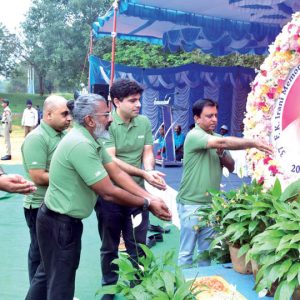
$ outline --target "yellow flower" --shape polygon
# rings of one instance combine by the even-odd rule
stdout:
[[[263,112],[268,112],[270,110],[270,106],[268,105],[264,105],[266,106],[262,106],[261,108]]]
[[[263,85],[262,84],[261,89],[262,94],[266,94],[269,90],[269,87],[267,85]]]

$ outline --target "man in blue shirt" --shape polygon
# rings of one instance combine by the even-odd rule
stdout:
[[[185,137],[185,136],[181,131],[181,127],[180,125],[176,125],[174,129],[174,138],[175,148],[176,160],[180,162],[183,157],[183,148]]]

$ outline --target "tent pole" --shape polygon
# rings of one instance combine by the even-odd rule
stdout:
[[[89,50],[88,61],[91,55],[92,55],[93,47],[93,38],[92,29],[90,32],[90,37]],[[90,62],[89,64],[88,80],[88,91],[91,92],[90,79]]]
[[[116,47],[117,23],[117,15],[119,3],[119,0],[115,0],[113,4],[114,13],[113,22],[113,30],[111,34],[112,36],[112,45],[111,70],[110,82],[109,86],[110,88],[112,84],[114,79],[115,67],[115,53]]]

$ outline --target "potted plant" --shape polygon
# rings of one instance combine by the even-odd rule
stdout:
[[[114,263],[118,264],[119,268],[119,280],[117,284],[100,288],[97,294],[118,294],[122,295],[129,300],[139,299],[160,300],[166,299],[181,300],[188,300],[195,299],[195,295],[200,292],[193,294],[191,286],[195,280],[186,281],[181,270],[174,262],[174,252],[166,252],[161,259],[156,259],[150,249],[144,245],[141,246],[146,256],[140,257],[138,263],[138,268],[134,267],[126,254],[121,254],[119,259],[114,260]]]
[[[255,259],[260,267],[256,277],[256,291],[260,292],[273,290],[275,291],[274,300],[289,300],[300,284],[300,202],[299,204],[300,179],[298,181],[289,186],[282,195],[280,201],[274,201],[274,206],[276,210],[275,219],[275,224],[269,227],[263,232],[254,237],[252,241],[252,248],[248,253],[246,259]]]
[[[227,192],[212,193],[212,204],[211,209],[204,212],[199,212],[200,222],[199,226],[203,226],[203,220],[216,230],[216,236],[211,245],[211,251],[216,250],[220,243],[225,242],[229,244],[230,254],[234,269],[241,273],[247,273],[251,272],[251,266],[245,263],[245,255],[250,248],[250,242],[254,236],[263,231],[269,226],[274,223],[273,214],[276,212],[272,201],[279,200],[281,193],[281,187],[280,183],[277,179],[271,190],[265,191],[262,185],[258,184],[254,181],[249,185],[243,184],[239,190]]]

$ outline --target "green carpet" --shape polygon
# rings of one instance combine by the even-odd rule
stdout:
[[[23,196],[15,194],[7,194],[0,191],[0,213],[1,217],[0,226],[0,287],[0,300],[23,300],[29,287],[27,268],[27,255],[29,244],[29,231],[24,217],[22,203]],[[100,243],[95,212],[90,217],[84,220],[84,227],[80,265],[76,277],[76,287],[75,296],[81,300],[97,299],[94,293],[98,290],[101,281],[100,262],[100,255],[99,253]],[[152,249],[155,255],[160,256],[166,251],[174,249],[177,257],[179,238],[179,231],[173,225],[170,234],[164,234],[164,242],[156,244]],[[5,166],[4,169],[9,173],[14,173],[23,174],[22,166]],[[163,224],[151,215],[151,223],[156,225]]]

